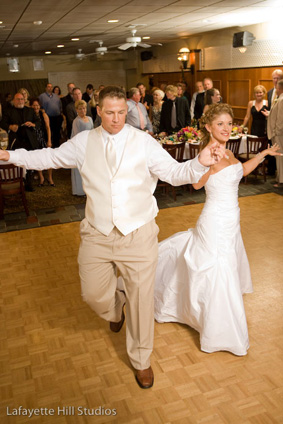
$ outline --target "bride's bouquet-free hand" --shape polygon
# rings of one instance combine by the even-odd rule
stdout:
[[[177,138],[179,142],[187,141],[190,142],[192,141],[199,142],[201,137],[200,138],[200,133],[195,128],[191,127],[184,127],[186,128],[182,128],[177,134]]]

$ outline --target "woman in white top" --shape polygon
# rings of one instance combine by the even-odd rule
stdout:
[[[75,106],[78,116],[74,120],[72,125],[72,129],[71,138],[83,131],[93,129],[93,122],[92,117],[86,116],[87,108],[87,103],[83,100],[79,100],[75,102]],[[72,195],[83,196],[86,194],[85,193],[82,186],[82,181],[81,176],[78,169],[71,169],[72,187]]]

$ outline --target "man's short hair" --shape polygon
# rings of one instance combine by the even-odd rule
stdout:
[[[81,90],[79,87],[74,87],[72,91],[73,94],[76,90],[82,91]]]
[[[141,82],[138,82],[136,85],[137,88],[142,85],[145,86],[145,84]]]
[[[69,82],[67,85],[68,88],[70,85],[76,85],[72,82]]]
[[[139,89],[136,87],[132,87],[131,89],[130,87],[128,94],[129,98],[132,98],[133,95],[137,93],[140,93]]]
[[[113,85],[114,86],[107,86],[100,91],[99,94],[99,107],[101,108],[103,104],[103,100],[107,97],[120,99],[124,99],[126,101],[127,99],[125,91],[122,87]]]
[[[283,76],[283,71],[281,69],[277,69],[272,72],[272,76],[275,74],[282,76]]]
[[[177,96],[178,93],[177,88],[176,86],[172,85],[167,85],[166,90],[165,88],[165,93],[170,92],[175,96]]]
[[[93,89],[94,88],[92,84],[88,84],[86,87],[86,89]]]

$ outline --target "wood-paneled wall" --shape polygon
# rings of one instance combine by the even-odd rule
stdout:
[[[235,122],[242,123],[245,116],[248,102],[254,98],[253,91],[254,87],[260,84],[265,86],[266,90],[273,89],[272,72],[279,67],[268,67],[264,68],[247,68],[223,70],[200,71],[196,68],[194,73],[192,74],[190,70],[184,70],[183,73],[184,78],[189,87],[189,90],[193,95],[195,82],[208,77],[212,79],[215,87],[219,89],[224,102],[228,103],[233,107],[235,118]],[[155,86],[160,86],[161,83],[172,84],[182,81],[182,71],[179,72],[154,74],[150,75],[150,82]],[[283,66],[279,68],[283,70]]]

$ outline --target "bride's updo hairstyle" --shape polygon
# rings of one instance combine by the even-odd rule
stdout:
[[[211,104],[206,112],[201,118],[199,121],[199,126],[201,133],[201,141],[200,150],[203,150],[208,144],[210,140],[210,135],[209,131],[205,128],[206,123],[207,124],[211,125],[212,123],[219,115],[224,114],[229,114],[233,120],[234,117],[232,108],[227,104],[223,103],[217,103],[215,104]]]

